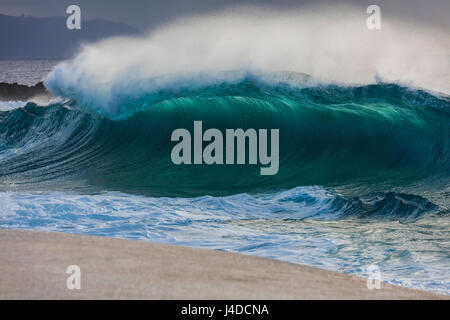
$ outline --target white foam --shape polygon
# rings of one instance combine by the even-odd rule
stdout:
[[[235,70],[258,72],[267,72],[285,70],[310,74],[317,82],[344,84],[368,84],[382,79],[450,94],[449,61],[450,44],[446,33],[412,23],[392,20],[382,15],[382,29],[377,31],[367,29],[366,24],[367,15],[365,11],[348,7],[337,8],[321,7],[309,7],[300,10],[280,11],[257,8],[238,8],[221,13],[188,18],[177,21],[139,38],[114,38],[84,47],[75,59],[58,65],[45,81],[47,88],[55,95],[78,99],[81,105],[90,106],[107,110],[113,108],[117,97],[124,96],[138,96],[144,91],[174,88],[186,85],[199,85],[217,80],[235,81],[236,77],[217,73],[222,71]]]
[[[9,111],[21,108],[25,106],[27,102],[21,101],[0,101],[0,111]]]
[[[0,101],[0,111],[11,111],[17,109],[23,108],[24,107],[30,102],[35,104],[41,107],[45,107],[49,106],[53,104],[62,103],[63,103],[68,99],[66,99],[59,97],[50,97],[46,95],[38,95],[26,101],[17,100],[13,101]]]

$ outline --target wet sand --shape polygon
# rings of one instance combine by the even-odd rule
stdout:
[[[1,229],[0,234],[0,299],[7,299],[449,299],[450,297],[381,283],[381,289],[368,290],[365,279],[286,262],[232,253],[137,241],[79,235]],[[81,272],[81,289],[67,290],[66,281],[69,276],[66,272],[69,265],[79,265]]]

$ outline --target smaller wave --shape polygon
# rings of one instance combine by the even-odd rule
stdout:
[[[69,106],[65,104],[67,100],[59,97],[43,96],[37,96],[25,101],[20,100],[4,101],[0,101],[0,112],[7,112],[19,109],[25,108],[30,103],[37,106],[42,107],[46,107],[57,104],[63,105],[64,107],[69,108]]]
[[[432,214],[445,215],[449,213],[446,209],[439,206],[421,195],[390,191],[384,192],[375,192],[364,195],[351,197],[345,197],[328,190],[317,187],[298,187],[290,190],[281,192],[271,197],[272,200],[284,205],[289,204],[295,208],[294,212],[302,212],[301,217],[291,217],[295,219],[300,218],[339,219],[353,218],[393,220],[402,221],[406,220],[410,221]]]
[[[21,108],[25,107],[27,103],[26,101],[0,101],[0,111],[6,112],[4,111],[10,111]]]
[[[338,197],[333,200],[333,206],[337,211],[342,213],[341,217],[352,217],[397,220],[402,220],[406,219],[410,220],[419,218],[425,214],[437,213],[439,214],[448,213],[446,210],[440,209],[440,207],[427,199],[419,195],[388,191],[374,194],[369,196],[346,199]]]

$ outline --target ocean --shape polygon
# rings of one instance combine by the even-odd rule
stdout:
[[[60,61],[56,60],[0,60],[0,83],[17,83],[25,85],[34,85],[43,80],[44,78]]]
[[[450,295],[450,174],[450,97],[391,83],[380,83],[359,86],[309,85],[306,75],[291,73],[262,74],[240,73],[234,80],[175,90],[168,89],[133,97],[121,96],[113,113],[102,110],[93,113],[94,104],[71,97],[41,105],[35,102],[3,101],[0,112],[0,228],[64,232],[132,239],[236,252],[288,261],[359,276],[369,276],[370,267],[379,267],[382,281]],[[276,176],[261,176],[256,165],[217,166],[176,166],[170,160],[170,133],[177,128],[191,128],[193,121],[201,119],[208,128],[280,128],[280,169]],[[4,62],[0,63],[2,81],[33,84],[43,79],[58,62],[42,61]],[[268,77],[277,79],[276,83],[264,81]]]

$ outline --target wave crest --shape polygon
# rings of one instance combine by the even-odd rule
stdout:
[[[195,89],[224,82],[233,83],[240,81],[249,74],[262,74],[284,70],[308,73],[316,83],[347,85],[365,85],[374,83],[380,79],[438,91],[449,94],[450,90],[448,55],[450,51],[447,34],[424,27],[414,29],[406,23],[383,17],[383,29],[375,32],[365,28],[366,13],[352,7],[328,8],[318,6],[291,12],[248,8],[180,20],[156,30],[144,37],[110,39],[84,47],[75,59],[58,65],[45,81],[46,86],[53,94],[77,100],[80,106],[98,113],[115,115],[125,96],[129,100],[139,100],[143,95],[188,88]],[[239,73],[228,73],[229,70],[239,70]]]

